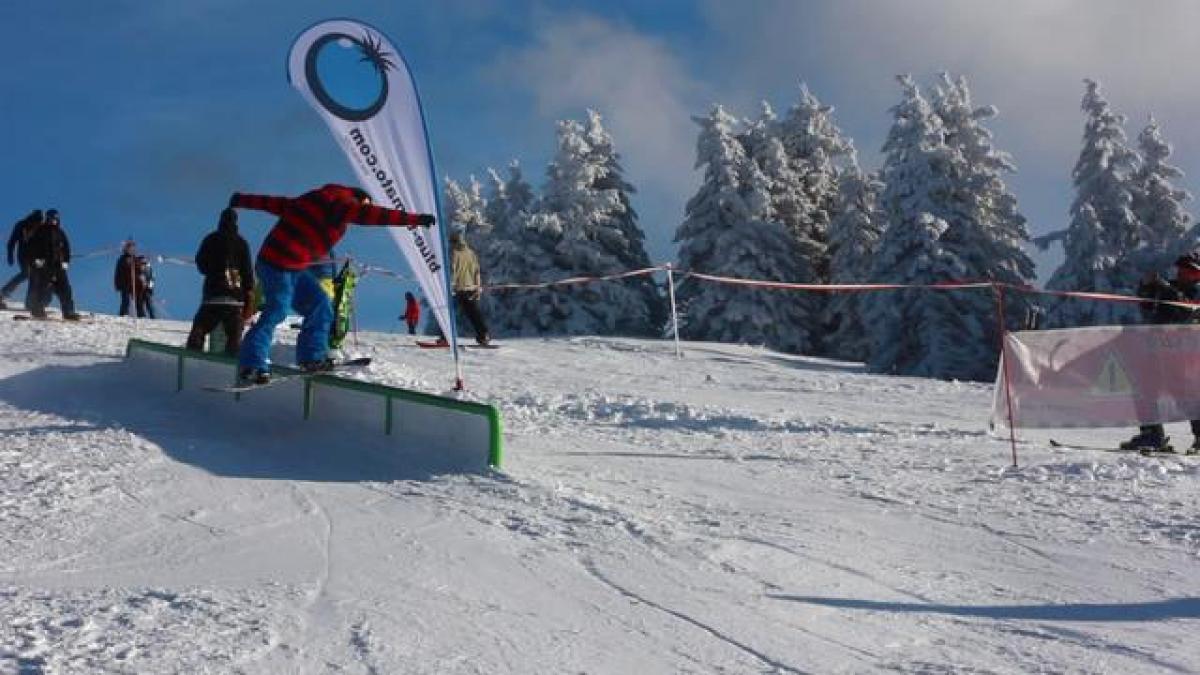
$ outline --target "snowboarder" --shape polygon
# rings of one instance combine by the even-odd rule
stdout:
[[[6,300],[19,285],[29,279],[30,260],[27,254],[28,243],[34,233],[42,224],[44,220],[43,212],[39,210],[34,210],[26,217],[18,221],[14,226],[7,244],[7,256],[9,267],[16,262],[19,266],[19,271],[0,290],[0,309],[7,309]],[[28,307],[28,287],[26,305]],[[14,261],[14,249],[16,256]]]
[[[32,317],[42,319],[46,318],[46,307],[50,300],[51,292],[58,297],[63,320],[75,321],[81,318],[75,310],[71,286],[67,272],[71,256],[69,240],[62,228],[57,209],[48,209],[44,224],[35,231],[27,244],[30,266],[30,277],[29,310]]]
[[[482,290],[481,272],[477,256],[467,243],[461,231],[456,230],[450,235],[451,253],[451,267],[452,285],[455,301],[462,309],[471,323],[476,335],[476,342],[480,345],[489,345],[490,338],[485,321],[479,306]]]
[[[1172,301],[1193,302],[1200,299],[1200,251],[1182,256],[1175,261],[1176,277],[1171,280],[1165,280],[1155,271],[1144,278],[1138,289],[1138,295],[1151,301],[1141,303],[1140,307],[1145,323],[1162,324],[1194,323],[1200,320],[1197,309],[1164,303],[1159,301]],[[1141,425],[1137,434],[1119,446],[1123,449],[1150,452],[1169,448],[1162,424]],[[1192,420],[1190,427],[1195,438],[1188,452],[1200,452],[1200,420]]]
[[[401,317],[406,323],[409,335],[415,335],[420,316],[420,306],[412,292],[405,292],[405,308],[404,313]]]
[[[220,325],[225,337],[224,353],[236,357],[239,351],[244,323],[243,310],[253,293],[254,279],[250,250],[247,242],[238,232],[236,211],[227,207],[221,212],[217,229],[204,238],[195,257],[196,266],[204,278],[201,305],[194,318],[187,342],[188,349],[203,351],[205,338]]]
[[[292,308],[304,317],[296,347],[297,362],[303,370],[316,371],[331,368],[331,361],[327,357],[329,337],[333,319],[333,310],[328,296],[308,269],[312,262],[325,256],[344,235],[350,223],[384,226],[430,227],[435,221],[434,215],[413,213],[372,205],[368,194],[364,190],[329,183],[295,198],[235,193],[230,198],[229,207],[261,210],[280,216],[259,250],[256,264],[257,280],[264,296],[259,318],[245,336],[239,354],[239,376],[243,381],[269,382],[269,352],[276,327]]]
[[[131,239],[124,242],[121,255],[119,256],[114,269],[114,288],[120,295],[119,316],[129,316],[131,303],[134,307],[138,318],[146,317],[145,308],[142,301],[141,282],[138,272],[136,243]]]

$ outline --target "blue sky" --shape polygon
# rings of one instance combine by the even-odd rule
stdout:
[[[1143,3],[1102,0],[1023,0],[989,3],[946,0],[886,0],[695,2],[468,0],[360,2],[193,0],[176,3],[111,0],[105,3],[10,0],[0,5],[3,29],[0,122],[4,155],[0,193],[9,224],[33,208],[58,207],[78,253],[110,247],[131,235],[150,253],[191,255],[233,190],[294,194],[328,181],[353,181],[349,166],[318,116],[286,82],[283,63],[292,39],[309,24],[333,16],[357,17],[385,31],[405,52],[421,89],[439,169],[457,179],[518,158],[537,185],[553,148],[555,119],[582,118],[587,107],[601,111],[623,157],[652,258],[665,261],[675,254],[670,239],[696,186],[693,116],[720,102],[737,115],[753,115],[764,98],[781,112],[793,103],[801,80],[836,111],[836,122],[855,140],[863,164],[874,169],[889,120],[887,109],[900,99],[894,75],[909,71],[926,84],[942,69],[968,76],[977,104],[994,104],[1001,112],[992,125],[999,146],[1013,155],[1021,172],[1009,180],[1035,235],[1065,226],[1071,196],[1070,171],[1080,148],[1082,78],[1099,78],[1114,109],[1127,115],[1132,138],[1154,112],[1192,189],[1200,170],[1200,126],[1194,120],[1200,92],[1188,74],[1200,58],[1194,27],[1200,23],[1200,3],[1177,0]],[[76,293],[85,308],[114,312],[110,258],[78,261],[71,271]],[[395,326],[405,287],[380,277],[361,285],[363,323],[378,328]],[[161,299],[174,319],[192,316],[201,282],[194,269],[159,265]],[[380,234],[358,229],[339,248],[376,264],[403,271],[403,259]],[[267,215],[244,213],[243,232],[256,248],[272,221]],[[1058,262],[1053,253],[1036,255],[1044,279]]]

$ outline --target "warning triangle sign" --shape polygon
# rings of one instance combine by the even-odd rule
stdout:
[[[1109,353],[1102,367],[1098,376],[1094,381],[1090,393],[1094,395],[1109,396],[1127,396],[1133,393],[1132,383],[1121,363],[1114,353]]]

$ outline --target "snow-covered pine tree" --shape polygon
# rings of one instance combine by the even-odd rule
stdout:
[[[797,255],[794,266],[795,277],[787,281],[799,283],[820,283],[824,280],[818,272],[818,268],[825,266],[826,246],[823,233],[820,239],[814,238],[814,233],[823,229],[813,223],[817,210],[805,185],[805,176],[796,170],[798,165],[807,169],[807,164],[796,161],[787,154],[781,134],[782,128],[768,102],[763,102],[759,119],[745,124],[745,130],[737,135],[750,159],[754,161],[766,180],[770,199],[767,219],[783,226],[792,238]],[[796,292],[794,311],[802,312],[807,318],[802,323],[813,338],[820,334],[823,299],[819,294],[808,292]],[[810,344],[809,349],[815,349],[818,345]]]
[[[636,215],[628,212],[628,185],[620,175],[618,157],[611,151],[612,141],[601,125],[599,115],[590,112],[587,127],[572,119],[558,124],[558,150],[547,170],[547,180],[539,206],[528,224],[547,243],[553,240],[553,256],[547,269],[561,270],[559,277],[606,275],[629,270],[628,260],[646,260],[641,232],[636,223]],[[539,333],[568,334],[611,334],[658,335],[660,326],[655,323],[662,315],[662,299],[653,284],[614,281],[561,287],[540,295],[545,310],[539,318]]]
[[[838,180],[842,172],[853,168],[855,152],[852,141],[844,136],[833,120],[834,107],[821,103],[802,81],[799,100],[776,125],[776,133],[782,143],[792,173],[798,182],[792,189],[799,189],[804,195],[803,201],[786,194],[783,203],[807,208],[779,209],[779,200],[773,200],[782,223],[792,232],[818,281],[828,281],[829,263],[827,250],[828,228],[836,213]]]
[[[993,106],[974,107],[965,77],[952,78],[944,72],[935,91],[934,109],[941,122],[943,141],[951,153],[950,173],[954,183],[953,192],[946,201],[949,209],[941,215],[950,225],[940,242],[965,265],[965,281],[991,281],[1019,286],[1030,284],[1034,275],[1034,263],[1021,247],[1030,241],[1025,217],[1018,211],[1016,198],[1005,185],[1003,175],[1017,171],[1010,155],[995,148],[992,132],[983,125],[998,114]],[[981,291],[963,291],[954,298],[962,310],[982,319],[985,338],[976,344],[980,368],[977,379],[987,379],[994,373],[998,358],[999,337],[997,331],[994,294]],[[1018,326],[1031,299],[1009,293],[1007,305],[1009,326]]]
[[[829,228],[830,283],[839,284],[870,283],[873,264],[885,224],[878,202],[883,185],[876,174],[869,174],[856,169],[843,172],[840,176],[838,198],[835,214]],[[824,340],[827,352],[838,358],[861,361],[869,356],[870,342],[860,314],[863,294],[856,292],[834,294],[827,306],[826,324],[828,332]]]
[[[589,109],[586,137],[591,150],[591,161],[607,169],[598,176],[593,188],[599,190],[614,190],[622,208],[610,215],[605,227],[599,229],[598,243],[616,258],[623,270],[650,268],[652,263],[645,248],[645,234],[638,222],[638,216],[629,197],[636,192],[636,188],[625,179],[619,153],[615,150],[612,137],[604,128],[600,114]],[[668,310],[664,293],[650,274],[616,282],[627,286],[640,301],[645,303],[649,311],[647,320],[631,320],[618,325],[618,333],[651,336],[660,336],[668,317]],[[621,236],[612,236],[612,229]]]
[[[494,169],[490,169],[485,216],[493,228],[488,248],[479,252],[485,284],[537,284],[564,278],[569,272],[556,264],[555,249],[562,234],[555,228],[544,229],[542,221],[535,218],[537,199],[532,186],[525,179],[519,163],[515,160],[509,164],[507,177],[502,177]],[[484,293],[482,307],[494,336],[535,336],[552,332],[557,323],[556,308],[561,302],[555,291],[516,289]]]
[[[1072,174],[1077,195],[1070,209],[1071,219],[1063,239],[1064,260],[1047,284],[1047,288],[1058,290],[1133,294],[1142,271],[1128,268],[1129,254],[1138,246],[1140,225],[1133,210],[1133,193],[1131,177],[1138,168],[1139,161],[1135,152],[1127,146],[1123,129],[1124,117],[1113,112],[1100,92],[1100,84],[1088,78],[1081,106],[1086,115],[1082,149]],[[1067,299],[1055,304],[1047,313],[1047,325],[1061,327],[1121,323],[1137,321],[1137,309],[1126,304]]]
[[[464,187],[454,180],[446,178],[444,193],[445,198],[446,216],[450,223],[460,225],[470,232],[477,232],[481,234],[490,234],[491,226],[485,214],[488,204],[482,193],[482,186],[474,175],[470,175],[468,185]]]
[[[1163,137],[1159,125],[1152,116],[1137,138],[1142,164],[1133,177],[1133,209],[1141,226],[1138,247],[1128,255],[1129,264],[1143,271],[1166,269],[1174,259],[1197,246],[1197,233],[1193,231],[1191,218],[1183,204],[1192,198],[1186,190],[1175,187],[1174,182],[1184,177],[1182,170],[1168,163],[1172,150],[1170,145]]]
[[[964,279],[967,269],[964,261],[941,241],[953,220],[964,216],[954,169],[961,156],[944,143],[945,128],[910,76],[899,76],[905,98],[891,110],[895,118],[884,147],[885,161],[881,173],[885,186],[880,205],[888,223],[878,250],[872,277],[874,282],[919,285]],[[978,380],[985,365],[980,363],[981,350],[985,348],[984,318],[962,310],[961,298],[978,290],[939,291],[915,289],[871,293],[862,303],[864,323],[871,332],[871,369],[878,372]]]
[[[696,168],[704,167],[704,181],[686,206],[685,219],[676,232],[675,241],[679,243],[679,264],[680,270],[771,281],[791,281],[796,279],[798,254],[793,240],[783,226],[770,220],[770,184],[735,134],[735,120],[717,105],[708,116],[692,118],[699,126]],[[812,343],[794,292],[767,290],[692,280],[682,285],[678,294],[681,316],[680,334],[689,339],[760,344],[786,351],[804,351]]]

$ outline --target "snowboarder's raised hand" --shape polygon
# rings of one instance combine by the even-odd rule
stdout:
[[[416,224],[427,228],[435,224],[436,220],[432,214],[418,214],[416,217]]]

